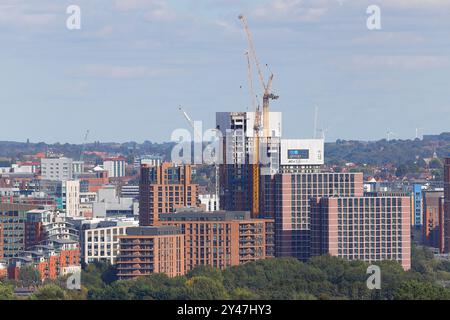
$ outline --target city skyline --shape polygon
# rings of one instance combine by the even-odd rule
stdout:
[[[240,12],[248,16],[261,64],[268,64],[275,75],[274,90],[281,98],[270,106],[272,110],[291,114],[283,129],[283,137],[313,137],[314,107],[319,106],[318,126],[327,130],[327,140],[343,139],[374,140],[386,138],[387,132],[394,132],[393,138],[414,138],[417,127],[421,133],[437,133],[447,131],[446,122],[450,109],[445,83],[450,66],[448,32],[450,24],[446,18],[450,5],[444,1],[378,1],[382,15],[382,30],[371,31],[366,28],[366,8],[372,1],[331,0],[311,1],[284,0],[266,1],[206,1],[199,4],[194,1],[136,0],[98,1],[94,4],[85,0],[55,2],[49,0],[41,1],[38,5],[28,0],[6,1],[0,5],[0,35],[5,48],[0,54],[0,65],[4,71],[0,79],[4,92],[0,99],[3,108],[21,116],[21,127],[8,120],[0,130],[2,140],[82,143],[86,129],[91,129],[89,141],[169,141],[172,131],[178,128],[189,128],[178,109],[181,104],[194,120],[203,120],[205,129],[213,127],[214,119],[211,112],[251,110],[251,98],[248,92],[246,63],[244,53],[247,49],[245,35],[237,18]],[[81,7],[81,30],[66,30],[66,7],[75,3]],[[261,91],[255,78],[256,92]]]

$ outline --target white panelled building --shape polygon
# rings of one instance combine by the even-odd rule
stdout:
[[[126,235],[126,231],[128,227],[133,227],[138,226],[138,222],[133,219],[104,220],[100,221],[95,219],[84,225],[81,240],[81,247],[82,251],[81,253],[82,261],[87,264],[97,261],[102,261],[114,264],[119,251],[119,241],[118,237],[122,235]]]

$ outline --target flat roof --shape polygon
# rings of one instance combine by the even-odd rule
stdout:
[[[173,235],[182,234],[181,229],[180,227],[172,226],[150,226],[146,227],[131,227],[127,228],[126,232],[127,236],[141,236],[139,235],[146,236],[167,235]]]
[[[189,210],[187,211],[178,211],[174,213],[167,213],[159,214],[159,219],[162,221],[222,221],[245,220],[251,220],[251,215],[249,211],[215,211],[211,212],[201,211],[193,211]]]

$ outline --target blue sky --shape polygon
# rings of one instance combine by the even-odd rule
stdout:
[[[0,0],[0,140],[62,142],[81,142],[85,131],[90,128],[90,141],[168,141],[174,128],[189,127],[177,108],[181,104],[195,120],[203,120],[205,128],[214,126],[215,111],[237,111],[251,109],[245,55],[247,42],[237,15],[246,14],[253,35],[259,59],[263,65],[268,64],[275,75],[273,89],[281,98],[270,106],[272,110],[284,112],[283,131],[285,137],[309,138],[313,135],[314,106],[319,106],[319,127],[328,129],[326,138],[331,141],[339,138],[368,140],[386,138],[386,131],[393,131],[396,138],[414,138],[416,126],[423,133],[437,133],[450,130],[450,0],[285,0],[260,1],[224,0]],[[82,14],[82,29],[69,31],[66,27],[66,7],[73,4],[80,5]],[[369,31],[366,26],[366,8],[372,4],[380,5],[382,30]],[[255,77],[255,88],[261,89]]]

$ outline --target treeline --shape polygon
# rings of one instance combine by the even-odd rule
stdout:
[[[328,164],[340,165],[343,163],[350,162],[358,164],[364,164],[382,166],[387,164],[406,165],[414,165],[425,166],[423,159],[432,157],[435,151],[439,158],[450,156],[450,138],[444,135],[441,139],[430,140],[430,139],[421,140],[417,139],[413,140],[395,140],[387,141],[386,139],[368,142],[362,141],[352,141],[338,140],[334,143],[326,143],[325,148],[325,159]]]
[[[63,154],[67,157],[79,159],[83,148],[82,144],[57,143],[49,144],[42,142],[37,143],[25,142],[18,142],[0,141],[0,166],[7,166],[18,160],[24,160],[24,156],[34,154],[41,152],[51,152],[55,154]],[[121,154],[127,157],[129,161],[132,161],[133,157],[137,155],[147,155],[149,154],[162,156],[165,159],[169,159],[174,143],[157,143],[146,141],[142,143],[131,142],[119,143],[113,143],[89,142],[83,147],[86,152],[92,151],[103,152],[114,154]],[[86,154],[85,159],[90,157]]]
[[[114,266],[98,263],[87,266],[82,275],[82,289],[78,291],[65,290],[64,279],[41,286],[31,297],[20,299],[59,300],[83,299],[96,300],[170,300],[175,299],[198,300],[234,299],[239,300],[253,299],[286,300],[298,299],[327,300],[331,299],[354,300],[387,300],[422,299],[429,300],[450,299],[450,287],[446,287],[450,280],[450,261],[434,259],[432,252],[425,248],[413,248],[413,262],[411,270],[405,272],[399,264],[393,261],[384,261],[376,264],[381,268],[381,290],[368,290],[366,281],[370,275],[366,273],[369,264],[361,261],[347,261],[336,257],[324,256],[312,258],[307,262],[301,262],[292,258],[279,258],[263,260],[221,270],[208,267],[197,268],[184,276],[170,278],[161,273],[130,280],[122,281],[116,280]],[[6,282],[0,285],[0,299],[17,299],[13,292],[13,283]]]
[[[377,141],[354,141],[338,140],[335,142],[325,144],[325,159],[327,164],[336,165],[341,165],[347,162],[380,166],[388,164],[423,165],[422,158],[431,158],[435,151],[438,157],[442,158],[450,155],[450,133],[443,133],[436,136],[431,136],[422,140],[418,139],[412,140],[395,140],[388,141],[384,139]],[[94,142],[88,141],[85,147],[85,151],[95,151],[113,153],[118,153],[131,157],[135,155],[152,154],[157,154],[162,156],[166,159],[170,159],[171,151],[175,143],[170,142],[156,143],[148,141],[142,143],[132,142],[119,143],[109,142]],[[36,143],[0,141],[0,157],[5,157],[15,159],[20,159],[22,155],[50,151],[64,154],[69,157],[79,158],[82,148],[82,144],[73,144],[63,143],[47,144],[43,142]]]
[[[433,254],[425,249],[414,249],[415,262],[411,271],[404,271],[399,264],[393,261],[384,261],[376,264],[381,268],[381,290],[369,290],[366,283],[369,276],[366,272],[369,264],[361,261],[348,261],[335,257],[326,256],[316,257],[304,263],[292,258],[268,259],[226,269],[222,271],[208,267],[197,268],[183,277],[169,278],[160,274],[127,281],[114,281],[100,288],[96,287],[88,290],[88,298],[105,300],[118,299],[140,300],[145,299],[177,299],[198,300],[233,299],[240,300],[253,299],[286,300],[298,299],[305,300],[327,300],[331,299],[358,300],[380,299],[385,300],[408,299],[450,299],[450,289],[443,285],[450,276],[450,262],[433,260]]]

